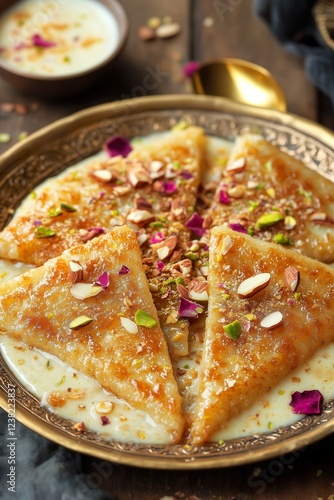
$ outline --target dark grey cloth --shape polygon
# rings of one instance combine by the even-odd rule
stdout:
[[[82,455],[68,450],[50,441],[35,433],[16,421],[15,426],[15,440],[9,435],[7,414],[0,408],[0,498],[4,500],[11,500],[15,499],[24,500],[112,500],[113,496],[101,489],[103,471],[107,470],[98,460],[94,461],[96,465],[96,472],[89,474],[82,474]],[[15,492],[8,490],[11,486],[10,479],[10,462],[15,459],[15,480]],[[112,470],[111,464],[107,469]],[[12,453],[10,452],[12,444]]]
[[[334,53],[325,43],[322,39],[317,29],[312,10],[317,0],[300,0],[296,1],[288,0],[254,0],[254,7],[256,14],[266,22],[277,39],[286,46],[287,49],[304,58],[305,64],[305,70],[310,80],[320,91],[329,96],[334,106]]]

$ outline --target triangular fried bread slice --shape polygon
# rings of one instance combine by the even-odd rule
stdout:
[[[54,355],[75,369],[96,379],[102,387],[129,403],[135,409],[145,411],[170,437],[170,442],[177,442],[181,437],[183,425],[181,403],[166,344],[143,270],[140,251],[134,231],[126,226],[115,228],[108,233],[87,243],[75,246],[40,267],[32,269],[0,285],[0,331],[28,345]],[[89,297],[91,286],[87,292],[87,283],[92,283],[94,296]],[[73,320],[83,316],[92,320],[82,318],[77,321],[77,326],[71,324]],[[72,283],[76,279],[84,277],[82,282]]]
[[[221,226],[212,229],[210,241],[210,258],[208,282],[209,290],[209,304],[199,386],[199,393],[191,435],[191,442],[198,444],[210,440],[214,432],[224,427],[227,421],[249,406],[297,367],[313,356],[316,350],[334,340],[334,270],[329,266],[278,245],[262,241]]]
[[[277,148],[258,135],[247,134],[236,139],[231,155],[215,195],[215,204],[212,211],[213,226],[222,224],[239,225],[256,237],[268,241],[275,241],[295,249],[308,256],[327,263],[334,262],[334,185],[330,180],[314,170],[305,166],[302,162]]]
[[[166,213],[172,221],[181,219],[176,209],[181,205],[185,207],[183,217],[186,221],[195,203],[204,146],[204,131],[198,127],[189,127],[188,129],[172,132],[166,137],[156,139],[153,145],[147,144],[139,145],[126,157],[119,156],[107,159],[98,159],[67,170],[60,177],[47,180],[33,195],[29,201],[0,233],[0,258],[20,261],[34,265],[41,265],[48,259],[60,255],[62,251],[76,244],[85,242],[117,225],[127,224],[138,232],[142,228],[150,228],[150,224],[158,221]]]

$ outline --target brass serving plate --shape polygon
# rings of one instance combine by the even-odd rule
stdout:
[[[256,132],[292,155],[299,158],[309,167],[334,180],[334,134],[321,126],[290,114],[240,105],[219,97],[181,95],[146,97],[97,106],[80,112],[44,128],[12,148],[0,158],[0,229],[6,224],[10,217],[9,208],[15,208],[27,193],[47,177],[58,173],[68,166],[98,151],[106,139],[117,132],[129,136],[145,135],[153,132],[166,130],[181,120],[204,127],[206,133],[229,139],[246,132]],[[209,444],[204,446],[162,445],[147,445],[106,441],[93,432],[87,431],[80,435],[72,428],[72,423],[46,410],[14,377],[0,358],[0,405],[7,411],[7,394],[9,383],[16,387],[16,416],[18,420],[34,431],[70,449],[103,459],[134,466],[164,469],[190,469],[234,466],[279,456],[305,446],[330,434],[334,429],[334,398],[327,403],[321,415],[305,417],[293,425],[270,432],[226,441],[223,445]]]

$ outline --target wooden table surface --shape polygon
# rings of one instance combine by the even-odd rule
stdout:
[[[288,53],[273,37],[266,26],[253,14],[251,0],[208,1],[204,0],[161,0],[157,3],[150,0],[122,0],[130,20],[130,32],[125,48],[114,64],[113,71],[102,83],[84,94],[59,101],[40,101],[36,97],[22,96],[5,82],[0,80],[0,133],[10,133],[10,142],[0,144],[0,154],[16,142],[22,132],[31,133],[45,125],[74,112],[97,104],[141,95],[158,94],[192,93],[189,83],[183,76],[182,67],[189,60],[203,61],[226,56],[246,59],[259,64],[270,70],[281,86],[286,96],[288,111],[320,123],[334,130],[334,114],[330,101],[318,92],[305,76],[302,60]],[[165,496],[177,499],[230,500],[264,499],[305,500],[334,499],[334,435],[286,457],[280,457],[267,461],[239,467],[208,470],[184,471],[166,471],[142,469],[112,464],[84,456],[84,466],[91,483],[104,488],[118,500],[158,500]],[[179,35],[168,40],[143,41],[138,38],[138,27],[146,23],[151,16],[170,16],[183,27]],[[145,76],[153,70],[157,74],[155,88],[150,90],[145,87]],[[85,498],[78,485],[78,500]],[[2,106],[11,102],[16,106]]]

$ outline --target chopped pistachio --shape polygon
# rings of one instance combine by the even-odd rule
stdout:
[[[66,377],[64,374],[63,376],[59,382],[55,384],[58,386],[62,385],[65,381]]]
[[[289,238],[284,235],[285,234],[279,233],[274,236],[274,242],[278,244],[289,246],[293,246],[293,241]]]
[[[56,217],[60,215],[62,215],[62,211],[60,207],[55,207],[57,208],[53,208],[48,211],[48,216],[51,217]]]
[[[234,340],[235,340],[240,336],[241,332],[241,326],[238,320],[236,320],[231,323],[223,326],[224,330],[229,337]]]
[[[137,325],[142,326],[149,328],[153,328],[157,325],[157,321],[151,316],[146,312],[140,309],[138,309],[135,314],[135,321]]]
[[[273,422],[269,421],[271,422],[268,422],[268,429],[271,430],[273,429]]]
[[[70,323],[69,328],[74,329],[78,329],[82,327],[86,326],[92,322],[93,320],[93,319],[84,315],[81,315],[76,318]]]
[[[178,131],[183,130],[187,128],[188,128],[189,124],[187,123],[188,122],[182,121],[173,126],[171,130],[174,131]]]
[[[184,254],[185,257],[193,261],[199,260],[198,259],[198,255],[196,253],[190,252],[188,252]]]
[[[270,160],[266,162],[265,164],[265,168],[269,173],[272,169],[272,160]]]
[[[0,133],[0,143],[8,143],[11,139],[11,137],[9,133]]]
[[[295,218],[289,215],[287,215],[284,220],[284,224],[286,229],[289,230],[293,229],[296,225],[297,222]]]
[[[260,230],[266,229],[267,228],[277,223],[282,220],[283,220],[283,215],[280,213],[276,212],[272,212],[272,213],[265,214],[260,217],[257,221],[256,223],[256,227]]]
[[[276,190],[272,187],[271,187],[267,189],[266,192],[270,198],[274,199],[276,194],[275,191]]]
[[[53,229],[43,226],[38,226],[35,230],[35,234],[37,238],[46,238],[55,236],[57,233]]]
[[[252,227],[254,226],[250,226],[247,230],[248,235],[253,236],[254,236],[255,232],[254,228]]]
[[[295,292],[294,295],[295,300],[298,300],[296,301],[300,300],[301,294],[300,292]]]
[[[259,201],[255,201],[249,200],[249,204],[250,206],[248,210],[250,211],[248,212],[253,212],[260,204],[260,202]]]
[[[76,208],[71,205],[64,203],[60,203],[60,208],[67,212],[76,212],[77,210]]]
[[[162,228],[164,227],[162,222],[160,221],[153,221],[155,222],[151,222],[149,225],[149,227],[154,228]]]

